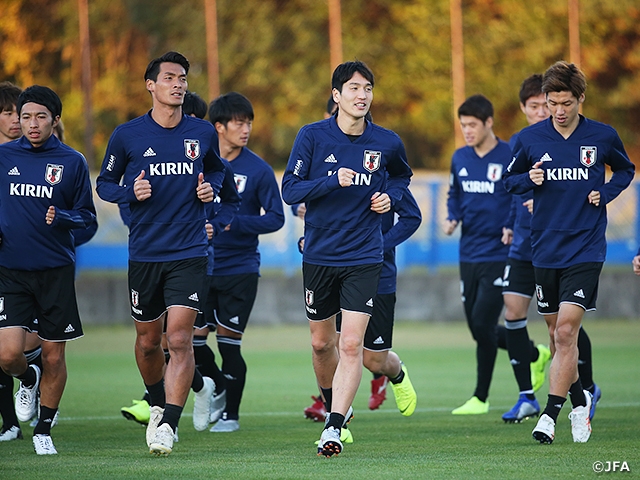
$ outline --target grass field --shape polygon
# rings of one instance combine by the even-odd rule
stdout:
[[[630,472],[617,473],[629,477],[640,476],[640,321],[586,322],[593,343],[594,377],[604,393],[593,423],[593,435],[587,444],[572,443],[567,404],[561,413],[553,446],[535,444],[530,434],[535,424],[532,420],[519,425],[505,425],[500,417],[516,401],[517,389],[505,352],[500,352],[495,370],[488,415],[455,418],[449,411],[469,399],[475,383],[474,345],[464,324],[426,324],[398,323],[394,340],[395,348],[406,363],[420,399],[414,416],[405,419],[397,412],[390,387],[386,403],[375,413],[367,409],[370,375],[366,373],[354,403],[355,419],[350,425],[356,442],[332,459],[316,457],[314,441],[319,438],[321,426],[303,418],[302,411],[316,391],[311,365],[308,327],[249,327],[242,347],[249,369],[241,416],[241,431],[225,434],[195,431],[191,424],[193,397],[189,398],[179,430],[180,439],[169,458],[151,457],[144,441],[144,428],[121,417],[119,409],[144,392],[133,356],[133,327],[87,328],[85,337],[68,345],[69,382],[62,400],[60,422],[52,432],[59,456],[36,457],[31,444],[32,428],[22,425],[26,440],[0,443],[0,478],[86,478],[242,478],[331,478],[335,479],[486,478],[532,479],[547,478],[592,478],[594,462],[627,462]],[[537,341],[546,341],[546,331],[543,320],[530,321],[530,332]],[[546,402],[547,383],[538,394],[541,405]]]

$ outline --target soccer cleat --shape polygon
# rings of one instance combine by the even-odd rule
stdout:
[[[402,362],[401,366],[404,376],[403,380],[397,384],[391,383],[397,406],[400,412],[404,416],[411,416],[415,410],[417,402],[417,395],[409,377],[406,366]]]
[[[210,416],[211,403],[213,399],[213,394],[215,389],[215,385],[212,379],[208,377],[203,377],[204,386],[200,391],[195,393],[193,416],[193,425],[196,431],[203,431],[208,428]]]
[[[545,371],[546,365],[551,361],[551,353],[549,348],[542,344],[540,344],[536,347],[539,353],[538,358],[535,362],[531,362],[530,366],[532,387],[535,393],[541,388],[545,380]]]
[[[218,420],[214,426],[210,429],[210,432],[233,432],[239,430],[239,419],[227,419],[226,412],[219,421]]]
[[[149,408],[150,416],[146,431],[146,441],[148,446],[150,447],[153,440],[154,440],[156,432],[164,413],[164,408],[157,406],[152,406]]]
[[[36,365],[29,365],[29,368],[33,368],[36,373],[36,381],[34,385],[30,387],[25,387],[21,381],[18,391],[15,396],[15,406],[17,419],[23,422],[27,422],[31,420],[37,412],[37,395],[41,377],[41,373],[39,367]]]
[[[387,376],[383,375],[377,379],[371,379],[371,394],[369,398],[368,404],[369,410],[375,410],[379,408],[386,399],[386,388],[389,380]]]
[[[122,407],[121,410],[122,415],[128,420],[134,421],[143,425],[147,425],[149,423],[150,413],[150,406],[146,400],[133,400],[133,405],[129,407]]]
[[[156,429],[154,438],[149,446],[150,453],[159,456],[169,455],[172,452],[175,435],[171,427],[168,423],[163,423]]]
[[[596,406],[597,404],[600,400],[602,394],[600,389],[597,384],[594,383],[593,386],[592,402],[591,404],[590,415],[589,417],[591,421],[594,418],[596,410]]]
[[[555,423],[551,417],[546,414],[542,414],[539,419],[536,426],[532,432],[533,438],[542,444],[551,444],[555,437]]]
[[[540,412],[540,407],[537,399],[529,400],[525,394],[520,394],[517,402],[511,410],[502,415],[502,419],[507,423],[519,423],[529,418],[539,416]]]
[[[351,430],[345,427],[344,426],[341,430],[340,437],[341,442],[345,444],[352,444],[354,441],[353,436]]]
[[[58,453],[53,444],[52,439],[50,435],[41,434],[33,435],[33,443],[36,454],[41,455],[54,455]]]
[[[226,390],[221,391],[218,395],[212,394],[212,400],[210,404],[209,423],[215,423],[221,418],[225,408],[226,408]]]
[[[312,405],[304,409],[304,417],[311,419],[317,422],[324,421],[327,413],[324,403],[321,396],[310,396],[315,401]]]
[[[14,425],[7,429],[3,428],[0,432],[0,442],[5,441],[10,441],[18,439],[23,439],[23,436],[20,427]]]
[[[586,400],[586,406],[580,406],[573,408],[568,417],[571,421],[571,429],[574,443],[585,443],[588,441],[591,434],[590,414],[592,403],[592,398],[591,393],[584,389],[584,393]]]
[[[340,437],[341,433],[336,427],[328,427],[323,430],[318,446],[318,455],[321,456],[330,457],[333,455],[337,455],[341,453],[343,446]]]
[[[471,415],[484,414],[488,413],[489,409],[489,401],[484,402],[480,401],[475,395],[471,399],[466,402],[461,406],[453,410],[451,414],[458,415]]]

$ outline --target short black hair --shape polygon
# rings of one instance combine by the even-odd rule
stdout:
[[[45,106],[51,113],[53,118],[60,117],[62,112],[62,103],[58,95],[51,89],[47,87],[38,85],[34,85],[27,88],[19,95],[16,106],[19,115],[22,108],[26,103],[34,103]]]
[[[521,87],[519,93],[519,99],[521,104],[524,106],[529,98],[538,96],[542,94],[542,78],[543,78],[541,74],[534,74],[527,78],[522,82]]]
[[[458,109],[458,119],[462,116],[471,116],[479,118],[484,124],[489,117],[493,117],[494,113],[493,106],[489,99],[483,95],[477,94],[468,98],[462,103]]]
[[[372,87],[374,86],[374,75],[370,68],[365,63],[356,60],[356,61],[345,62],[337,66],[332,75],[332,89],[337,89],[340,93],[344,84],[351,79],[356,72],[360,73],[366,80],[370,82]]]
[[[218,122],[226,126],[229,121],[234,120],[245,120],[253,121],[254,117],[254,113],[252,105],[248,98],[237,92],[229,92],[212,101],[209,107],[209,120],[214,125]]]
[[[196,92],[187,91],[185,94],[183,103],[182,108],[183,113],[187,115],[194,115],[200,119],[204,119],[207,113],[207,104]]]
[[[161,63],[173,63],[181,65],[185,69],[185,73],[188,74],[190,66],[188,59],[183,55],[174,51],[170,51],[159,57],[152,60],[147,67],[144,77],[145,81],[148,80],[157,81]]]
[[[18,98],[22,91],[20,88],[10,82],[6,81],[0,83],[0,112],[7,111],[12,111],[16,106]]]

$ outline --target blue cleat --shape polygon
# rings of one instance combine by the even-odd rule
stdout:
[[[502,419],[507,423],[519,423],[526,419],[533,417],[537,417],[540,413],[540,407],[537,399],[529,400],[525,394],[520,394],[517,402],[511,410],[502,415]]]
[[[589,417],[591,421],[594,418],[596,410],[596,406],[600,399],[602,394],[601,395],[601,390],[598,386],[598,385],[594,383],[593,386],[592,400]]]

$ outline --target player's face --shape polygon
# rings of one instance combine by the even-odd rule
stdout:
[[[341,92],[333,88],[333,98],[339,109],[339,114],[345,114],[355,119],[359,119],[364,118],[370,108],[373,98],[373,87],[369,81],[357,71],[348,81],[343,84]]]
[[[554,125],[560,129],[572,128],[578,121],[579,111],[580,104],[584,101],[584,93],[577,99],[570,90],[560,92],[549,92],[546,96],[548,106],[550,113],[553,118]]]
[[[252,129],[252,121],[248,119],[240,119],[234,118],[227,123],[226,126],[218,122],[216,124],[216,128],[221,139],[227,143],[232,148],[241,148],[246,146],[248,142]]]
[[[20,114],[20,123],[23,136],[28,139],[32,146],[38,147],[44,144],[53,133],[53,131],[59,120],[59,117],[53,118],[51,112],[44,106],[36,103],[30,102],[23,105]]]
[[[493,119],[490,116],[484,123],[478,117],[462,115],[459,118],[460,126],[467,146],[474,147],[478,147],[490,137],[492,132]]]
[[[180,65],[175,63],[165,62],[160,64],[160,70],[156,81],[151,80],[147,80],[147,88],[152,94],[154,101],[162,105],[173,107],[182,106],[188,85],[185,69]]]
[[[17,139],[22,135],[21,131],[19,118],[15,107],[14,105],[12,110],[3,110],[0,114],[0,143],[5,143]]]
[[[530,97],[526,101],[524,105],[521,102],[520,107],[526,118],[529,125],[531,125],[547,119],[550,114],[547,104],[545,94],[541,93],[539,95]]]

